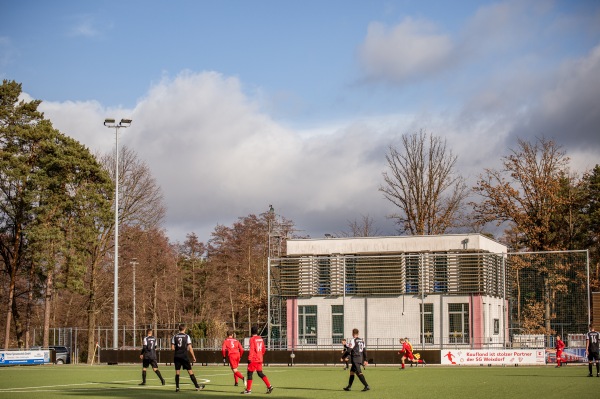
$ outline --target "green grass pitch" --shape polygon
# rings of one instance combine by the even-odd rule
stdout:
[[[452,367],[432,366],[401,369],[389,366],[368,367],[365,371],[365,377],[373,390],[361,393],[362,385],[356,378],[351,393],[341,390],[348,383],[348,372],[339,367],[277,366],[264,367],[264,371],[275,388],[272,394],[267,395],[265,386],[255,373],[251,397],[323,399],[344,398],[402,398],[524,398],[529,399],[546,398],[600,398],[600,377],[588,378],[587,365],[570,365],[560,368],[549,366],[511,367]],[[147,386],[141,386],[141,365],[47,365],[39,366],[0,367],[0,398],[40,398],[44,399],[65,398],[139,398],[208,397],[223,398],[239,397],[244,385],[233,387],[233,376],[228,367],[220,366],[203,367],[195,364],[194,370],[199,381],[206,384],[205,390],[196,393],[187,374],[182,372],[180,393],[175,392],[173,366],[160,365],[160,369],[168,384],[162,387],[155,374],[148,369]],[[245,374],[245,366],[239,369]]]

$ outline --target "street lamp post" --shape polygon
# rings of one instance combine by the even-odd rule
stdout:
[[[136,347],[136,266],[138,263],[136,258],[134,258],[134,260],[130,262],[132,266],[133,274],[133,283],[132,287],[133,293],[132,291],[133,303],[133,346]]]
[[[119,155],[118,134],[119,128],[126,128],[130,126],[132,121],[131,119],[122,119],[117,125],[115,119],[105,119],[104,126],[115,129],[116,145],[115,168],[115,227],[114,262],[114,290],[113,299],[114,303],[113,318],[113,349],[118,349],[118,239],[119,217]]]

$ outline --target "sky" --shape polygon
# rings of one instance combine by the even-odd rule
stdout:
[[[181,242],[192,231],[205,243],[217,225],[231,226],[238,218],[267,211],[272,204],[278,215],[294,221],[298,234],[317,238],[350,230],[349,223],[369,216],[380,234],[397,235],[397,227],[388,216],[396,211],[379,190],[388,167],[384,157],[390,146],[399,147],[401,135],[424,131],[444,138],[457,160],[456,170],[472,185],[485,168],[497,168],[519,139],[534,141],[541,136],[558,142],[570,157],[572,172],[581,174],[600,162],[600,1],[580,1],[311,0],[294,1],[256,0],[94,0],[3,0],[0,30],[0,78],[21,82],[25,99],[42,99],[40,109],[59,131],[80,141],[95,153],[108,153],[115,150],[115,131],[102,126],[105,118],[132,118],[132,126],[119,132],[119,145],[132,149],[146,163],[163,191],[167,213],[164,226],[170,239]]]

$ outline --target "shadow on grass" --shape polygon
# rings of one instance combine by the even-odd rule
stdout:
[[[292,391],[301,391],[305,390],[312,391],[323,391],[336,392],[343,391],[342,386],[338,389],[325,388],[311,387],[276,387],[278,388],[287,390]],[[358,389],[358,390],[362,389],[362,385],[360,389]]]
[[[506,378],[508,379],[516,377],[521,377],[528,378],[532,377],[545,378],[557,379],[556,378],[569,380],[573,378],[588,378],[590,377],[586,374],[582,375],[553,375],[533,374],[513,374],[509,375],[498,375],[498,377]]]

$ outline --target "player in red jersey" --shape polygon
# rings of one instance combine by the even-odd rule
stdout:
[[[234,375],[235,386],[238,386],[238,379],[241,379],[245,386],[246,382],[243,376],[238,370],[240,359],[244,351],[242,346],[238,340],[233,337],[233,332],[227,330],[227,337],[224,341],[222,345],[222,353],[224,361],[228,358],[229,363]]]
[[[556,339],[556,360],[557,364],[556,367],[561,367],[562,365],[562,354],[565,347],[565,343],[561,340],[561,336],[557,334]]]
[[[274,388],[269,381],[266,375],[262,372],[263,356],[266,351],[265,344],[261,336],[258,335],[258,328],[254,325],[251,329],[252,336],[250,339],[248,358],[248,366],[247,373],[246,388],[241,394],[250,394],[252,386],[252,376],[254,371],[256,371],[259,377],[263,380],[267,387],[267,394],[270,394]]]
[[[407,358],[411,362],[411,366],[414,361],[414,357],[412,353],[412,347],[406,338],[402,338],[401,337],[400,342],[402,345],[402,349],[399,353],[402,357],[401,361],[402,363],[401,369],[405,369],[405,361]]]

